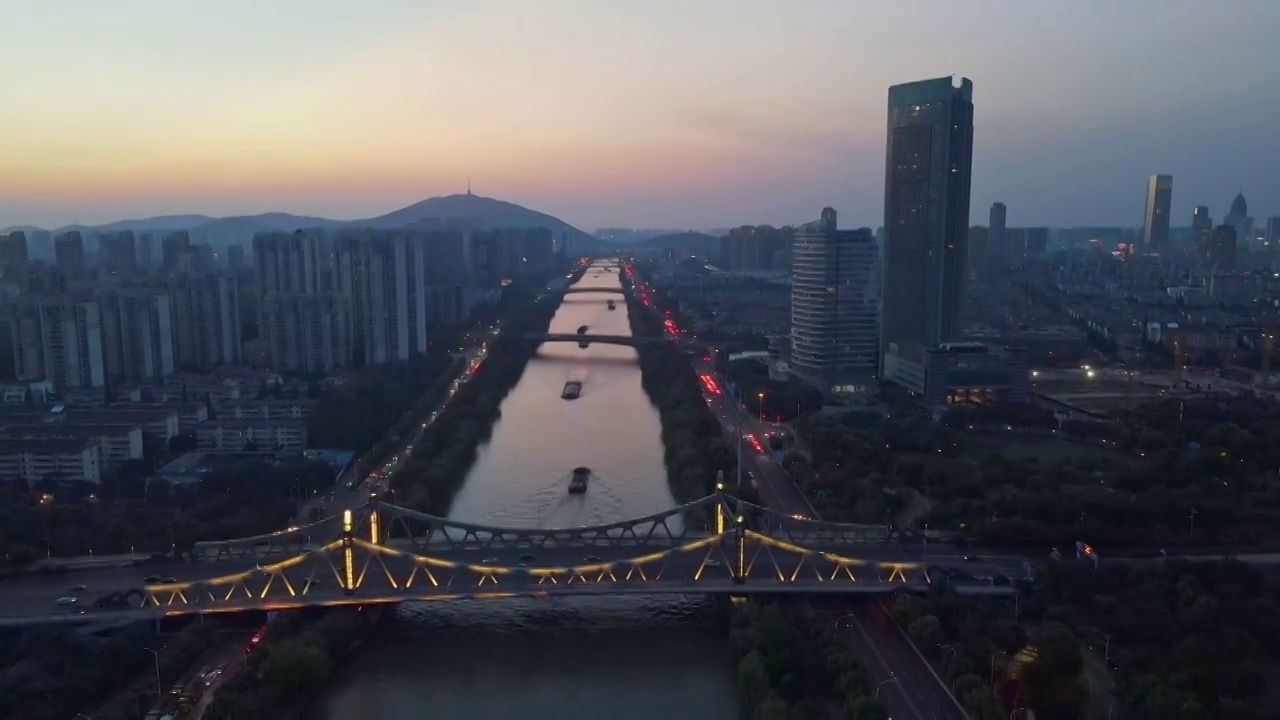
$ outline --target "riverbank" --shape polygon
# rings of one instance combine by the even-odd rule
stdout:
[[[491,341],[487,355],[468,383],[461,386],[432,426],[423,431],[411,456],[391,483],[398,505],[435,515],[446,516],[476,459],[479,447],[490,439],[495,424],[501,418],[501,403],[519,382],[528,363],[537,352],[538,343],[525,339],[523,335],[546,332],[559,306],[559,297],[536,294],[536,290],[507,287],[508,315],[501,320],[503,331]],[[578,267],[571,277],[571,281],[581,277],[586,267]]]

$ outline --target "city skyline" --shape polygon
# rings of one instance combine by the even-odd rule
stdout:
[[[1267,181],[1280,147],[1267,125],[1280,97],[1266,75],[1275,53],[1265,33],[1280,8],[1258,1],[1213,14],[1194,2],[1079,3],[1052,11],[984,3],[955,7],[925,1],[892,12],[833,3],[703,2],[678,14],[672,2],[614,11],[575,1],[548,4],[533,18],[512,2],[432,5],[386,0],[358,14],[332,3],[291,3],[269,10],[235,1],[204,11],[134,0],[98,10],[60,1],[19,8],[11,22],[28,30],[0,51],[9,101],[0,115],[0,133],[24,139],[0,150],[0,224],[55,227],[167,214],[249,215],[271,210],[344,219],[372,216],[428,197],[464,191],[470,176],[477,192],[550,213],[584,229],[602,226],[712,227],[808,221],[814,206],[833,205],[852,226],[877,225],[883,188],[883,106],[888,86],[951,73],[973,78],[980,120],[975,129],[973,209],[1007,203],[1010,225],[1141,225],[1145,180],[1158,172],[1174,176],[1173,223],[1181,226],[1197,204],[1222,209],[1241,190],[1262,217],[1280,210],[1280,189]],[[1233,52],[1201,57],[1184,49],[1213,36],[1231,36]]]

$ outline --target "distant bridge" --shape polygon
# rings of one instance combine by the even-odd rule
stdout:
[[[539,295],[555,296],[590,293],[622,295],[626,294],[622,288],[594,288],[572,287],[565,287],[567,288],[556,290],[547,289],[539,292]]]
[[[0,626],[50,622],[73,622],[369,603],[606,594],[748,594],[877,593],[927,590],[934,570],[979,569],[960,555],[930,555],[927,566],[909,547],[888,542],[884,526],[827,523],[782,515],[719,493],[663,513],[605,525],[565,529],[511,529],[460,523],[377,501],[312,524],[262,536],[196,544],[197,561],[163,570],[152,565],[116,571],[108,578],[72,573],[57,577],[58,588],[80,583],[105,593],[88,612],[51,614],[49,591],[27,585],[42,579],[0,581]],[[983,595],[1011,594],[1015,589],[988,583],[947,581],[960,592]],[[122,585],[113,590],[102,583]]]
[[[666,337],[656,336],[638,337],[626,335],[607,335],[564,333],[526,333],[522,337],[527,340],[541,342],[569,342],[576,343],[583,347],[593,344],[608,344],[634,347],[644,345],[654,345],[669,341]]]

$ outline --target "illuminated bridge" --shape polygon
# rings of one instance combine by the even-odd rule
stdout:
[[[606,525],[567,529],[511,529],[460,523],[376,501],[334,518],[264,536],[197,544],[195,561],[158,583],[133,580],[116,571],[111,580],[124,584],[83,614],[52,614],[48,602],[27,604],[18,584],[0,583],[0,625],[107,617],[140,617],[292,608],[306,606],[496,598],[628,594],[877,593],[925,590],[931,581],[928,570],[964,562],[962,556],[931,556],[927,567],[904,546],[887,542],[883,526],[825,523],[782,515],[719,493],[663,513]],[[987,585],[956,588],[964,593],[1005,594],[1012,589]],[[85,583],[96,593],[109,590],[71,574],[58,577],[62,584]],[[132,571],[134,576],[156,572],[143,567]]]
[[[621,287],[606,287],[602,288],[586,287],[582,288],[576,287],[565,287],[567,288],[555,290],[550,289],[539,291],[538,295],[553,296],[558,296],[574,294],[584,294],[588,293],[607,294],[622,295],[626,293]]]

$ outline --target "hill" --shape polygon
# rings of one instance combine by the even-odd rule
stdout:
[[[509,202],[468,193],[433,197],[377,217],[344,223],[354,227],[392,228],[409,226],[428,220],[474,220],[484,229],[541,227],[551,230],[558,244],[563,237],[574,248],[592,247],[599,242],[595,238],[555,217]]]
[[[275,212],[257,215],[216,218],[199,215],[178,215],[120,221],[95,227],[78,225],[56,228],[55,233],[76,230],[84,232],[108,232],[128,229],[136,232],[185,229],[191,232],[193,239],[218,246],[249,241],[256,232],[291,231],[304,228],[367,227],[386,229],[410,226],[428,220],[471,220],[484,229],[541,227],[551,230],[558,244],[565,239],[574,252],[599,252],[605,249],[603,243],[558,218],[505,201],[469,194],[459,194],[430,198],[380,216],[361,220],[345,221]],[[29,234],[40,229],[33,227],[13,227],[3,231],[22,230]]]
[[[669,247],[678,249],[691,254],[715,256],[720,252],[720,238],[700,232],[689,231],[649,238],[639,241],[636,245],[647,250],[659,250]]]

